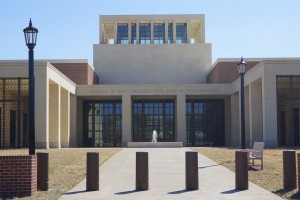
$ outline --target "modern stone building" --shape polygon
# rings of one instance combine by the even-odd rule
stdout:
[[[218,59],[212,64],[212,45],[205,42],[205,15],[143,15],[119,16],[100,16],[99,25],[100,30],[99,43],[94,45],[93,66],[86,60],[39,60],[35,61],[36,101],[36,144],[38,148],[126,146],[128,142],[151,142],[153,129],[158,132],[158,142],[182,142],[186,146],[197,146],[211,144],[215,146],[240,146],[240,82],[237,65],[240,59],[223,58]],[[247,64],[245,81],[246,146],[252,146],[254,141],[264,141],[267,147],[299,145],[300,69],[300,58],[244,58]],[[0,148],[11,148],[26,147],[28,143],[28,61],[7,61],[1,60],[0,68]]]

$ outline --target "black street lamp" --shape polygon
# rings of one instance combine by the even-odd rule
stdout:
[[[240,99],[241,119],[241,149],[245,149],[246,148],[245,145],[245,113],[244,96],[244,79],[245,69],[247,65],[247,64],[243,59],[243,57],[242,57],[240,62],[237,64],[238,68],[238,71],[240,75],[241,79],[241,89],[240,93],[241,97]]]
[[[26,44],[29,50],[29,155],[35,155],[35,88],[34,69],[34,52],[33,50],[36,44],[37,39],[38,29],[32,26],[32,23],[30,18],[29,26],[23,30]]]

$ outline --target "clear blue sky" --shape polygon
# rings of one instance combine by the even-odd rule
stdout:
[[[32,17],[33,25],[39,29],[38,41],[35,51],[35,59],[89,59],[93,64],[93,44],[99,43],[99,28],[98,23],[99,15],[144,14],[205,14],[206,20],[206,43],[212,43],[213,63],[217,58],[236,57],[300,57],[300,0],[171,0],[66,0],[1,0],[0,5],[0,60],[17,59],[27,59],[27,51],[22,30],[28,26],[29,18]]]

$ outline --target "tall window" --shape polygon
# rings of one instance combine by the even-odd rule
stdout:
[[[122,146],[122,105],[121,101],[84,101],[83,104],[84,108],[83,115],[83,121],[84,125],[83,128],[83,136],[84,146],[97,147],[101,147]]]
[[[140,44],[150,44],[151,40],[151,27],[150,23],[140,23],[139,28],[140,32],[139,34],[139,38]]]
[[[291,76],[276,76],[277,111],[277,121],[278,119],[277,127],[277,131],[278,145],[283,146],[287,145],[290,146],[298,146],[300,143],[299,117],[300,103],[299,98],[300,100],[300,76],[296,76],[291,75]]]
[[[28,79],[18,78],[4,78],[0,80],[0,148],[21,148],[29,146],[27,141],[24,142],[24,138],[26,137],[26,133],[22,130],[23,121],[23,117],[22,113],[28,113]]]
[[[224,123],[224,100],[214,99],[207,100],[199,99],[191,99],[186,101],[186,124],[187,138],[188,146],[197,146],[204,145],[210,142],[217,146],[223,146],[225,142]]]
[[[185,23],[177,23],[176,26],[176,43],[178,44],[187,43],[187,24]]]
[[[118,23],[117,28],[117,44],[128,44],[128,24],[122,23]]]
[[[165,25],[162,23],[157,23],[155,24],[154,25],[154,44],[163,44],[165,39]]]
[[[134,100],[133,103],[133,142],[151,142],[152,138],[153,131],[156,130],[158,134],[158,141],[168,141],[170,142],[175,141],[175,105],[174,100]]]
[[[131,44],[137,44],[136,37],[136,24],[134,23],[132,24],[131,25]]]
[[[168,44],[174,43],[173,42],[173,25],[174,24],[170,23],[168,25]]]

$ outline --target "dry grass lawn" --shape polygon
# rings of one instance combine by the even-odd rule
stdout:
[[[283,191],[283,166],[282,149],[265,149],[264,152],[264,169],[260,171],[260,161],[255,161],[258,165],[254,168],[249,170],[249,181],[250,181],[286,199],[300,199],[300,197],[297,193],[297,190],[289,191]],[[235,170],[235,151],[238,149],[218,148],[210,148],[201,147],[197,148],[191,148],[196,151],[197,151],[218,163],[229,169],[233,171]],[[297,153],[300,153],[300,150],[297,150]]]
[[[21,198],[24,199],[57,199],[65,192],[72,188],[85,178],[86,172],[86,156],[87,152],[99,152],[100,158],[99,165],[103,164],[107,160],[116,153],[120,151],[120,148],[102,148],[104,149],[96,148],[69,148],[65,149],[60,149],[40,150],[36,152],[49,152],[49,191],[44,192],[40,191],[36,192],[33,196],[29,197]],[[29,150],[0,150],[0,155],[27,155]]]

